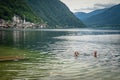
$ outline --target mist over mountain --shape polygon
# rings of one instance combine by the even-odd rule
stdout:
[[[48,25],[48,28],[74,28],[85,27],[85,26],[79,19],[75,17],[73,13],[68,9],[66,5],[59,0],[0,0],[0,18],[7,20],[11,20],[14,15],[18,15],[19,16],[23,19],[25,15],[26,20],[31,22],[40,23],[44,23]]]
[[[74,13],[76,17],[77,17],[82,20],[86,19],[94,15],[100,14],[101,13],[105,11],[106,10],[108,9],[106,8],[104,9],[99,9],[88,13],[82,12],[76,12]]]
[[[119,4],[117,5],[116,5],[106,9],[95,10],[95,11],[89,13],[85,13],[84,16],[82,13],[82,16],[80,12],[80,14],[76,13],[75,12],[76,17],[77,17],[83,21],[85,25],[86,24],[88,26],[97,26],[95,27],[100,26],[98,27],[103,26],[113,27],[120,26],[120,4]]]

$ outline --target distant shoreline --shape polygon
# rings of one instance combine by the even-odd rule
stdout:
[[[83,27],[85,28],[82,27],[80,28],[0,28],[0,30],[10,29],[17,30],[21,30],[24,29],[22,30],[29,29],[120,29],[120,27]]]

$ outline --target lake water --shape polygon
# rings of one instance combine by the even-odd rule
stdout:
[[[120,30],[104,30],[84,29],[41,29],[37,30],[0,30],[0,45],[8,46],[12,48],[26,49],[30,51],[30,56],[29,54],[25,54],[25,55],[29,55],[30,60],[23,61],[7,62],[0,62],[0,76],[1,80],[120,80]],[[74,57],[74,52],[77,51],[80,53],[78,57]],[[94,51],[97,51],[97,57],[94,57],[93,54]],[[5,53],[0,53],[0,54],[4,54]]]

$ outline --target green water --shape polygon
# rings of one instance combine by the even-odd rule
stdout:
[[[103,30],[83,29],[49,29],[42,29],[38,30],[1,30],[0,33],[0,56],[6,56],[10,55],[10,56],[14,55],[19,56],[24,56],[29,59],[21,61],[0,62],[0,80],[120,80],[120,75],[119,77],[120,71],[120,31],[118,30]],[[73,53],[77,50],[80,54],[77,58],[75,58]],[[96,50],[97,52],[97,58],[95,58],[92,53]]]
[[[22,60],[14,61],[8,61],[0,62],[0,79],[3,80],[9,80],[20,79],[20,80],[24,79],[22,80],[26,79],[25,80],[30,78],[31,79],[35,77],[36,80],[35,74],[38,74],[38,73],[36,73],[36,68],[34,68],[38,66],[40,67],[45,66],[45,67],[37,69],[38,70],[39,70],[39,75],[42,76],[40,77],[45,76],[42,74],[46,74],[44,73],[50,70],[50,68],[48,69],[44,68],[47,66],[51,66],[47,64],[52,64],[51,59],[53,60],[52,55],[39,53],[35,51],[23,50],[16,48],[12,47],[0,46],[0,54],[1,52],[0,56],[24,56],[24,57],[28,59],[26,60],[24,60],[20,61]],[[23,76],[26,76],[25,79]],[[28,76],[29,74],[29,77],[26,77]],[[21,77],[16,77],[19,76]],[[35,69],[35,73],[34,71]],[[32,72],[34,73],[31,73]],[[32,75],[33,74],[35,75]]]

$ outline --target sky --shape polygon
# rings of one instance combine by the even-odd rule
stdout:
[[[117,4],[120,4],[120,0],[60,0],[65,4],[66,4],[67,7],[73,12],[86,12],[86,13],[99,9],[108,8]]]

